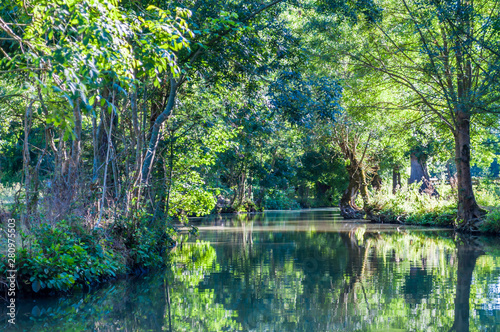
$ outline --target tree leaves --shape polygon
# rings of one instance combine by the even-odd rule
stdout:
[[[292,123],[311,126],[314,119],[326,120],[327,119],[333,120],[337,114],[341,111],[340,101],[342,94],[342,88],[337,80],[326,77],[311,77],[304,79],[301,73],[297,72],[284,72],[269,86],[269,97],[273,108],[287,116]]]

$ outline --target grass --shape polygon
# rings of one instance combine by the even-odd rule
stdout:
[[[480,226],[480,230],[484,232],[493,233],[500,233],[500,207],[495,207],[489,211],[485,217],[484,223]]]
[[[457,211],[456,193],[452,191],[450,186],[444,183],[440,183],[435,187],[439,193],[439,197],[432,197],[426,194],[419,193],[419,184],[414,184],[404,187],[395,194],[392,193],[392,188],[385,187],[372,197],[369,209],[368,218],[375,221],[381,222],[404,223],[420,225],[449,226],[453,226],[455,222]],[[492,180],[482,180],[475,187],[475,196],[478,203],[482,208],[488,211],[479,227],[480,231],[485,232],[500,233],[500,186]]]

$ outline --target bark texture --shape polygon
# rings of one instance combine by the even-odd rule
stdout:
[[[410,157],[411,167],[411,171],[410,178],[408,182],[410,184],[418,182],[421,182],[420,191],[422,193],[426,193],[432,196],[439,196],[437,191],[431,183],[429,174],[427,168],[426,162],[426,158],[418,157],[416,153],[412,152]]]
[[[360,167],[359,163],[355,163],[353,166],[352,162],[347,168],[349,176],[349,184],[341,198],[339,206],[341,215],[345,219],[358,219],[363,218],[365,214],[362,208],[358,207],[355,202],[358,192],[361,193],[365,207],[368,203],[368,191],[365,171]],[[355,157],[353,161],[356,161]]]
[[[460,116],[457,125],[457,130],[455,133],[455,156],[457,171],[458,212],[457,217],[456,229],[462,231],[472,231],[477,228],[477,224],[482,216],[482,212],[476,201],[473,189],[470,164],[470,116],[464,112],[460,112]]]

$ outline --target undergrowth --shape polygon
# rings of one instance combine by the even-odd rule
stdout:
[[[493,233],[500,233],[500,206],[492,209],[487,213],[485,217],[484,222],[480,227],[480,230],[484,232]]]
[[[71,222],[64,220],[54,225],[42,224],[32,229],[28,235],[20,231],[15,260],[17,271],[17,279],[21,290],[25,293],[33,292],[43,294],[66,292],[80,288],[91,287],[96,284],[128,273],[140,273],[161,266],[167,249],[173,247],[175,234],[172,229],[156,227],[151,227],[145,220],[135,221],[115,221],[104,228],[94,229],[86,229],[78,222]],[[0,257],[0,272],[2,276],[7,275],[7,270],[12,270],[8,265],[7,252],[1,252]]]
[[[453,226],[455,223],[457,212],[457,207],[456,194],[449,185],[442,183],[435,186],[440,196],[431,196],[425,193],[419,191],[420,184],[416,183],[402,188],[393,195],[392,188],[385,187],[372,197],[370,205],[367,210],[369,219],[379,222],[404,223],[420,225]],[[481,207],[488,211],[479,227],[479,231],[500,233],[500,188],[496,182],[485,180],[474,188],[476,200]]]
[[[284,190],[271,190],[265,195],[264,202],[264,206],[265,210],[296,210],[301,208],[299,204],[292,195],[293,194]]]

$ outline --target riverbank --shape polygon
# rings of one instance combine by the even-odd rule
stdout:
[[[69,292],[79,288],[85,289],[118,277],[136,273],[142,273],[163,266],[165,256],[180,238],[175,230],[156,225],[150,225],[147,217],[131,221],[119,220],[98,229],[84,228],[82,220],[62,221],[53,226],[45,224],[36,227],[28,234],[20,232],[18,239],[16,257],[17,281],[21,292],[45,295]],[[399,191],[394,194],[386,190],[382,190],[372,197],[371,203],[366,210],[365,219],[378,223],[384,223],[444,227],[454,227],[457,211],[453,192],[446,187],[438,187],[439,198],[419,193],[417,186],[413,186]],[[495,187],[482,185],[476,189],[478,203],[485,209],[484,219],[478,223],[477,233],[500,234],[500,195]],[[6,271],[12,269],[7,266],[6,252],[1,252],[0,272],[3,278],[7,275]],[[7,282],[0,279],[0,292],[2,295]]]
[[[157,268],[163,265],[165,253],[175,245],[175,241],[166,231],[159,228],[151,228],[142,223],[118,221],[99,229],[89,229],[81,226],[81,223],[64,220],[54,225],[43,224],[34,228],[29,234],[19,233],[15,257],[15,267],[17,274],[18,293],[25,294],[36,293],[40,295],[52,295],[69,292],[76,289],[83,289],[92,287],[97,284],[134,273],[143,273]],[[7,271],[12,269],[8,264],[6,257],[2,257],[0,264],[0,272],[3,278],[7,275]],[[5,280],[0,280],[1,288],[6,286]]]
[[[209,243],[186,242],[181,250],[172,250],[169,259],[172,263],[166,268],[139,278],[124,278],[86,292],[48,298],[19,301],[16,326],[19,331],[115,331],[119,330],[148,331],[248,331],[256,330],[287,331],[375,330],[380,331],[429,331],[429,327],[437,326],[436,331],[448,331],[455,322],[455,306],[469,315],[456,315],[460,322],[468,321],[472,331],[478,328],[494,330],[500,322],[499,307],[488,305],[497,301],[498,293],[484,290],[495,289],[500,273],[500,238],[459,235],[447,230],[361,223],[357,220],[332,222],[338,217],[337,209],[315,209],[299,211],[276,211],[253,214],[230,214],[205,219],[199,226],[200,237]],[[0,316],[5,317],[5,306],[0,306]],[[8,324],[0,319],[0,330]],[[338,305],[344,310],[331,310]]]
[[[431,226],[444,226],[455,227],[455,223],[457,214],[457,206],[454,192],[448,186],[442,185],[437,187],[440,196],[436,197],[420,193],[417,186],[411,186],[408,188],[404,188],[394,193],[385,190],[378,193],[373,197],[369,206],[365,209],[366,213],[365,218],[373,222]],[[475,232],[479,233],[500,234],[500,188],[487,184],[480,184],[475,188],[476,200],[484,212],[483,218],[475,223],[476,227]]]

